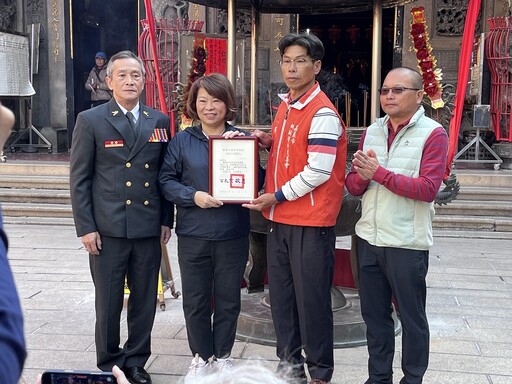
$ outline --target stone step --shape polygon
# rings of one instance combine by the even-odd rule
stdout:
[[[7,188],[0,188],[0,201],[4,202],[23,203],[67,204],[71,204],[69,190],[41,189],[29,189]]]
[[[440,216],[436,214],[433,221],[433,227],[437,229],[441,229],[457,231],[464,230],[498,232],[512,232],[512,217],[500,217],[478,216],[471,216],[466,214],[460,215],[450,215]]]
[[[457,199],[448,204],[441,206],[437,205],[435,206],[436,216],[455,215],[483,216],[498,217],[512,217],[512,201],[482,201],[460,200]]]
[[[473,201],[508,201],[512,203],[512,188],[506,187],[498,187],[476,186],[462,186],[458,195],[456,201],[472,200]]]
[[[451,172],[455,174],[461,186],[461,188],[465,186],[478,186],[501,187],[505,187],[512,188],[512,170],[500,170],[496,171],[486,170],[458,170],[456,169]]]
[[[71,218],[72,216],[72,210],[71,205],[65,204],[55,204],[33,203],[24,203],[22,204],[18,203],[6,202],[2,204],[3,217],[13,216],[14,217],[35,217],[58,218],[64,218],[62,217]]]
[[[434,228],[433,233],[435,237],[441,237],[464,238],[489,239],[508,239],[512,240],[512,232],[501,232],[485,230],[462,230],[446,229]]]
[[[436,206],[436,214],[433,224],[435,236],[489,238],[512,238],[512,171],[508,170],[491,171],[487,170],[454,170],[461,187],[459,197],[448,205]],[[0,164],[0,200],[2,204],[4,222],[9,223],[39,224],[48,225],[74,225],[69,193],[69,163],[19,163],[18,162]]]
[[[0,175],[0,185],[5,188],[37,188],[48,189],[69,190],[69,177],[60,175],[58,176],[30,175]]]
[[[0,175],[12,175],[35,176],[69,176],[69,162],[50,162],[28,161],[15,161],[13,162],[0,163]]]
[[[4,216],[3,218],[4,224],[12,224],[35,225],[57,225],[74,226],[74,222],[73,218],[67,217],[44,217],[40,216],[36,217],[18,216]]]

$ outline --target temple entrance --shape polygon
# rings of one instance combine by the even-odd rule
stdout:
[[[338,109],[348,127],[366,127],[370,122],[370,101],[372,52],[372,11],[325,15],[301,15],[299,19],[299,30],[309,30],[321,39],[325,48],[325,54],[322,67],[322,71],[317,78],[323,89]],[[383,16],[381,73],[382,79],[393,66],[394,15],[394,8],[383,9]]]
[[[90,92],[85,89],[85,85],[89,72],[95,64],[94,58],[97,51],[105,52],[108,58],[119,51],[124,50],[131,50],[137,53],[137,46],[139,31],[139,14],[138,9],[141,5],[139,0],[87,0],[72,2],[72,44],[74,104],[74,118],[80,112],[90,107]]]

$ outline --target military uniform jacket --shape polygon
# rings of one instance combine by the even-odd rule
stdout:
[[[81,236],[96,231],[101,235],[116,237],[136,238],[160,236],[162,225],[173,226],[173,205],[162,198],[157,179],[170,136],[168,116],[141,104],[137,130],[139,135],[134,136],[128,121],[114,99],[107,103],[80,113],[77,118],[73,134],[70,162],[70,177],[71,199],[77,235]]]

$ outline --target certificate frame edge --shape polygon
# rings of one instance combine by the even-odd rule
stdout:
[[[259,159],[258,144],[258,138],[254,136],[240,136],[234,137],[227,139],[220,135],[211,135],[208,137],[209,141],[209,145],[208,152],[209,150],[208,183],[208,193],[213,196],[213,189],[212,170],[211,166],[213,162],[213,142],[219,140],[253,140],[253,151],[254,173],[254,185],[253,196],[251,200],[256,198],[258,195],[258,189],[259,171],[258,173],[259,164],[258,157]],[[224,200],[220,199],[223,203],[228,204],[239,204],[250,203],[250,200]]]

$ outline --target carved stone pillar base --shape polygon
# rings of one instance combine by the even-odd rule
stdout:
[[[240,340],[249,341],[260,344],[276,346],[276,337],[271,314],[271,310],[265,300],[268,294],[268,289],[264,292],[247,294],[245,289],[242,289],[241,298],[241,310],[238,321],[236,337]],[[360,301],[357,290],[339,287],[336,287],[346,299],[346,305],[336,310],[333,310],[334,328],[334,348],[343,348],[359,346],[366,344],[366,327],[361,316],[360,305]],[[401,331],[401,325],[394,310],[393,315],[395,326],[395,335]]]
[[[503,162],[500,166],[500,168],[505,169],[512,169],[512,143],[508,142],[500,142],[492,145],[492,148],[503,161]]]
[[[67,128],[42,127],[40,131],[43,136],[51,143],[52,147],[52,153],[62,153],[68,151],[68,133]],[[40,139],[39,144],[44,144],[44,142]]]

